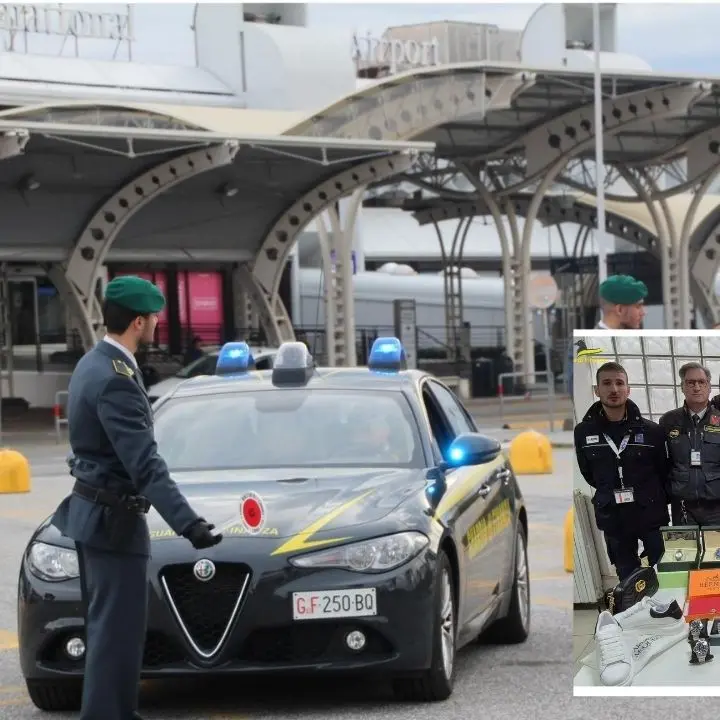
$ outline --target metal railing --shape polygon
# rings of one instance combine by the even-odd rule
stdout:
[[[534,373],[520,372],[506,372],[498,375],[498,393],[501,425],[505,425],[505,416],[506,404],[516,402],[524,402],[534,397],[546,398],[550,433],[554,431],[555,405],[555,378],[552,372],[543,371]],[[506,380],[519,380],[520,393],[516,394],[506,392]],[[547,382],[537,382],[537,377],[545,377]],[[534,380],[530,383],[525,382],[528,377]],[[509,388],[513,391],[515,383],[511,383]]]
[[[58,391],[55,395],[55,401],[53,410],[56,440],[59,444],[61,442],[63,433],[62,428],[68,426],[67,409],[68,391]]]

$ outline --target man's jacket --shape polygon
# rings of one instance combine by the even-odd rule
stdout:
[[[80,359],[71,377],[68,398],[69,437],[73,458],[68,458],[72,475],[91,490],[110,493],[114,496],[140,495],[146,498],[175,532],[181,536],[199,519],[171,477],[165,462],[158,453],[154,435],[153,412],[139,372],[127,365],[123,352],[109,343],[102,341]],[[78,542],[105,551],[144,555],[150,555],[150,539],[146,517],[140,512],[123,512],[72,492],[61,503],[52,518],[52,523],[64,535]],[[112,531],[119,526],[123,533]]]
[[[672,499],[693,502],[720,501],[720,396],[716,396],[711,402],[704,416],[696,427],[691,419],[691,415],[686,406],[665,413],[660,419],[660,424],[666,436],[671,465],[670,476],[670,492]],[[694,450],[700,453],[700,466],[691,465],[691,454]]]
[[[609,423],[599,402],[594,403],[574,431],[574,441],[579,468],[586,482],[596,490],[593,499],[597,528],[612,535],[637,534],[669,524],[667,485],[668,462],[665,437],[659,425],[642,417],[638,408],[633,402],[628,401],[626,419],[621,423]],[[633,489],[633,502],[618,504],[614,493],[621,489],[619,466],[622,470],[624,487]],[[626,446],[618,458],[606,436],[611,437],[616,447],[620,450],[624,437],[628,438]]]

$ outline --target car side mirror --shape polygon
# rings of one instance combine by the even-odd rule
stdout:
[[[491,462],[499,456],[502,450],[501,443],[493,438],[477,433],[466,433],[457,436],[448,449],[446,462],[448,468],[479,465]]]
[[[428,514],[433,515],[438,507],[447,490],[447,483],[445,475],[445,467],[443,465],[429,469],[426,478],[425,496],[429,506]]]

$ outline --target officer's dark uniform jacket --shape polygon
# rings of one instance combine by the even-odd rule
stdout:
[[[660,419],[660,425],[666,434],[671,461],[670,482],[670,491],[673,499],[695,502],[710,501],[720,502],[720,396],[715,396],[696,427],[685,403],[682,408],[667,412]],[[699,451],[701,465],[697,467],[691,466],[691,451]]]
[[[150,540],[145,514],[151,504],[175,532],[181,536],[198,518],[170,477],[164,460],[159,456],[154,438],[152,410],[139,372],[128,365],[122,350],[102,340],[79,361],[70,381],[67,412],[70,442],[74,456],[69,461],[71,473],[77,480],[74,491],[58,508],[51,522],[66,536],[99,550],[118,551],[147,556],[150,551]]]
[[[574,431],[574,440],[579,468],[586,482],[596,490],[593,500],[597,525],[600,530],[612,535],[623,535],[629,529],[638,535],[669,523],[668,502],[666,489],[668,464],[665,436],[659,425],[642,417],[636,405],[628,400],[626,405],[627,415],[622,424],[608,421],[599,401],[592,405]],[[624,487],[633,489],[634,502],[620,504],[616,502],[614,492],[622,488],[618,469],[622,467]],[[627,445],[619,459],[606,439],[606,433],[620,449],[623,437],[630,435]]]

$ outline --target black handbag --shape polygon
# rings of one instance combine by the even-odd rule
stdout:
[[[637,603],[644,597],[653,595],[659,590],[659,580],[653,567],[640,567],[624,580],[605,593],[604,600],[605,608],[614,615],[623,612]]]

